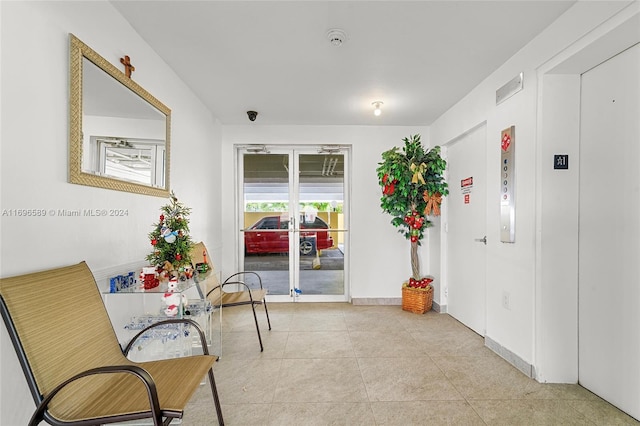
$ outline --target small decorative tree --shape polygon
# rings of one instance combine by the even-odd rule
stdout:
[[[158,223],[153,225],[154,229],[148,234],[153,250],[145,259],[160,270],[164,270],[168,275],[175,271],[179,274],[186,268],[191,266],[190,251],[192,247],[192,242],[189,234],[188,219],[191,209],[179,202],[173,192],[170,193],[170,203],[162,207]]]
[[[399,231],[407,239],[411,241],[411,263],[413,280],[420,281],[420,267],[417,252],[425,230],[433,224],[425,217],[440,215],[440,206],[443,196],[449,195],[448,186],[444,179],[443,174],[446,167],[446,162],[440,155],[440,147],[436,146],[426,152],[420,140],[420,134],[403,139],[405,146],[400,150],[397,146],[382,153],[382,162],[378,163],[377,173],[379,182],[383,189],[383,194],[381,198],[381,209],[392,216],[391,224],[395,227],[400,227]]]

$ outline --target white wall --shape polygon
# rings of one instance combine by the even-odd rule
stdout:
[[[245,126],[224,126],[223,131],[222,171],[227,183],[222,189],[222,204],[226,206],[222,213],[224,254],[223,259],[223,270],[230,271],[236,269],[237,259],[235,216],[235,189],[231,183],[236,172],[234,161],[234,144],[339,144],[352,145],[351,196],[350,250],[351,256],[351,298],[401,298],[401,283],[411,275],[410,256],[410,245],[390,223],[392,217],[383,213],[380,207],[381,190],[378,184],[376,171],[382,152],[395,146],[403,147],[403,138],[415,134],[423,134],[423,143],[428,144],[427,127],[332,126],[262,126],[249,124]],[[422,271],[426,274],[430,273],[427,246],[420,249]]]
[[[538,378],[543,381],[555,376],[555,381],[577,382],[577,325],[575,320],[577,316],[578,226],[578,154],[580,99],[580,77],[573,75],[545,75],[542,82],[544,97],[541,101],[541,126],[539,154],[541,159],[538,226],[540,250],[538,254],[540,268],[537,272],[540,283],[544,283],[538,291],[536,300],[539,335],[544,335],[536,345],[540,347],[538,351]],[[569,154],[569,170],[552,170],[553,154]],[[544,369],[548,365],[552,370]]]
[[[82,186],[68,183],[68,151],[69,33],[73,33],[109,61],[120,68],[119,57],[130,55],[136,68],[132,78],[172,110],[171,186],[180,200],[193,209],[190,224],[192,236],[214,246],[220,239],[220,149],[221,127],[196,97],[114,9],[108,1],[86,2],[0,2],[1,34],[2,88],[0,163],[0,211],[12,209],[127,209],[128,217],[15,217],[4,215],[0,217],[0,276],[9,276],[36,270],[76,263],[85,260],[94,271],[143,260],[150,248],[147,235],[159,214],[159,207],[167,203],[166,199]],[[34,406],[3,324],[0,331],[0,425],[26,424]],[[220,256],[212,249],[212,257]]]
[[[577,215],[575,195],[567,190],[577,191],[574,171],[560,176],[549,171],[551,153],[572,153],[572,141],[568,140],[556,145],[562,136],[573,137],[574,113],[567,115],[568,128],[550,138],[550,132],[542,127],[540,117],[548,119],[563,107],[575,107],[575,100],[563,99],[563,95],[575,91],[575,85],[563,86],[562,92],[544,92],[536,70],[567,50],[571,50],[604,22],[628,6],[630,2],[579,2],[429,127],[431,144],[445,144],[483,121],[487,121],[487,203],[488,207],[487,236],[487,336],[533,367],[542,381],[576,381],[577,357],[571,356],[577,351],[575,316],[577,299],[571,283],[553,289],[542,280],[550,280],[556,285],[562,276],[577,280],[575,247],[577,239],[574,217],[561,217],[564,207],[566,215]],[[516,244],[499,243],[499,143],[500,131],[512,125],[516,128]],[[524,90],[499,105],[495,106],[495,91],[520,72],[524,72]],[[511,310],[501,307],[501,297],[504,291],[510,293]],[[553,237],[548,244],[541,240],[542,231]],[[541,104],[554,105],[552,110],[541,111]],[[549,208],[556,200],[561,200],[558,208]],[[542,254],[548,262],[541,263]],[[540,208],[544,197],[545,208]],[[554,229],[560,233],[551,235]]]

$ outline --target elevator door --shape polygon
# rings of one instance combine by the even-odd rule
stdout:
[[[640,120],[640,44],[582,74],[580,162],[579,247],[579,380],[580,384],[640,420],[640,182]]]

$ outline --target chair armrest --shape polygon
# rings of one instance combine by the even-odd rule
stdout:
[[[207,345],[206,338],[203,331],[197,322],[193,320],[185,318],[174,318],[156,322],[146,327],[137,333],[129,342],[123,350],[123,354],[127,357],[130,350],[137,339],[146,332],[151,329],[162,325],[171,324],[177,324],[179,323],[188,324],[194,327],[198,333],[200,338],[203,352],[204,355],[209,355],[208,347]]]
[[[218,308],[222,308],[222,296],[223,294],[222,285],[218,284],[218,285],[212,288],[208,291],[204,297],[205,300],[209,300],[213,306],[217,306]],[[211,299],[210,297],[212,293],[216,292],[217,291],[216,297],[215,299]]]
[[[38,405],[29,422],[29,426],[37,426],[44,418],[44,414],[51,400],[67,385],[79,379],[90,376],[99,374],[120,373],[124,373],[131,374],[139,378],[144,384],[146,388],[155,425],[162,425],[162,415],[155,383],[153,379],[149,373],[141,367],[133,365],[117,365],[115,366],[105,366],[87,370],[72,377],[61,383],[48,394]]]
[[[244,292],[248,293],[250,301],[252,304],[254,302],[253,297],[252,290],[247,284],[242,281],[230,281],[226,280],[221,286],[223,288],[227,285],[239,285],[243,286],[247,289],[240,292]],[[226,294],[232,294],[232,292],[228,293]]]
[[[251,271],[241,271],[243,272],[238,272],[233,274],[226,278],[224,282],[223,281],[223,285],[229,282],[230,279],[236,277],[236,276],[249,275],[254,275],[257,277],[260,287],[260,289],[264,289],[263,288],[261,277],[258,273]]]
[[[218,285],[212,288],[206,293],[205,298],[206,299],[211,293],[217,289],[221,289],[221,285]]]

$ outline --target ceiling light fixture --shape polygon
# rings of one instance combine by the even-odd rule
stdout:
[[[383,104],[383,102],[381,101],[376,101],[371,104],[374,106],[374,115],[376,116],[380,116],[382,111],[381,112],[381,107]]]
[[[341,46],[346,40],[346,34],[343,30],[339,29],[330,29],[327,33],[327,37],[330,43],[335,46]]]

